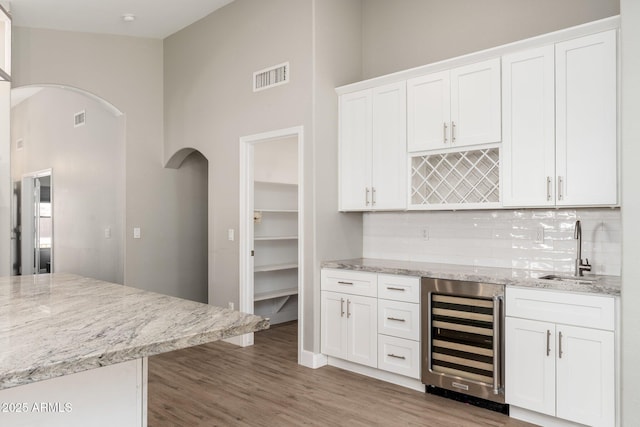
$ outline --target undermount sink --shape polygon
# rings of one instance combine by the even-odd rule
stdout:
[[[597,279],[593,278],[578,276],[564,275],[560,275],[551,274],[539,277],[539,279],[547,280],[560,281],[564,281],[583,284],[591,284],[597,281]]]

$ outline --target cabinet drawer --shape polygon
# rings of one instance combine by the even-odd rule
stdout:
[[[378,274],[378,298],[415,303],[420,303],[420,278],[416,277],[395,275]]]
[[[382,335],[378,335],[378,368],[384,370],[407,376],[413,378],[420,379],[420,345],[418,341],[404,339]]]
[[[523,318],[606,330],[614,330],[615,324],[615,303],[613,297],[562,292],[546,290],[539,290],[507,287],[506,292],[506,316]]]
[[[350,294],[375,297],[377,296],[377,274],[368,272],[355,271],[336,269],[321,269],[321,290],[340,292]]]
[[[401,302],[378,299],[378,331],[379,333],[396,337],[414,340],[420,340],[420,305],[411,303]]]

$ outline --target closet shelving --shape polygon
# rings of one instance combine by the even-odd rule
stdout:
[[[254,181],[254,313],[270,318],[272,325],[297,319],[298,269],[298,188],[296,184],[274,182]]]

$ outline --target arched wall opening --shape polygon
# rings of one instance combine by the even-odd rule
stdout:
[[[181,277],[176,280],[180,287],[176,292],[176,296],[200,302],[207,303],[209,298],[208,281],[209,266],[208,259],[208,174],[209,160],[199,151],[192,148],[183,148],[174,153],[165,164],[166,169],[175,169],[176,178],[174,191],[177,202],[172,209],[176,209],[175,214],[181,224],[189,226],[181,226],[176,237],[176,244],[183,249],[178,256],[176,270],[182,272]]]
[[[23,207],[29,200],[21,189],[31,176],[39,174],[44,170],[50,170],[50,198],[48,206],[41,205],[37,212],[42,217],[36,221],[36,251],[42,253],[41,259],[49,260],[50,265],[46,268],[36,264],[34,272],[68,272],[117,283],[124,283],[125,183],[125,118],[122,112],[107,101],[81,89],[59,85],[32,85],[12,89],[10,153],[11,159],[11,269],[13,274],[19,274],[23,269],[28,272],[21,249],[32,236],[23,235],[28,231],[22,226],[32,218],[23,218],[25,214]]]

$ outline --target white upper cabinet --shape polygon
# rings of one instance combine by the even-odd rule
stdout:
[[[617,201],[617,79],[616,43],[617,32],[613,30],[556,44],[556,164],[557,186],[556,197],[558,205],[616,205]]]
[[[340,99],[340,210],[403,210],[406,206],[406,186],[407,178],[406,163],[406,84],[402,82],[343,95]]]
[[[11,17],[0,4],[0,80],[11,80],[11,51],[12,29]]]
[[[527,206],[585,206],[617,204],[617,144],[616,31],[612,30],[553,45],[503,56],[503,151],[502,155],[503,185],[503,205],[508,207]]]
[[[340,210],[362,210],[369,206],[370,202],[371,158],[372,112],[372,90],[365,90],[340,96],[340,132],[339,160],[340,186]]]
[[[497,58],[407,80],[407,98],[408,102],[407,123],[408,151],[413,152],[500,142],[501,138],[500,59]]]
[[[555,84],[554,49],[553,45],[508,55],[502,58],[503,98],[503,126],[502,167],[502,194],[504,206],[555,206]]]

